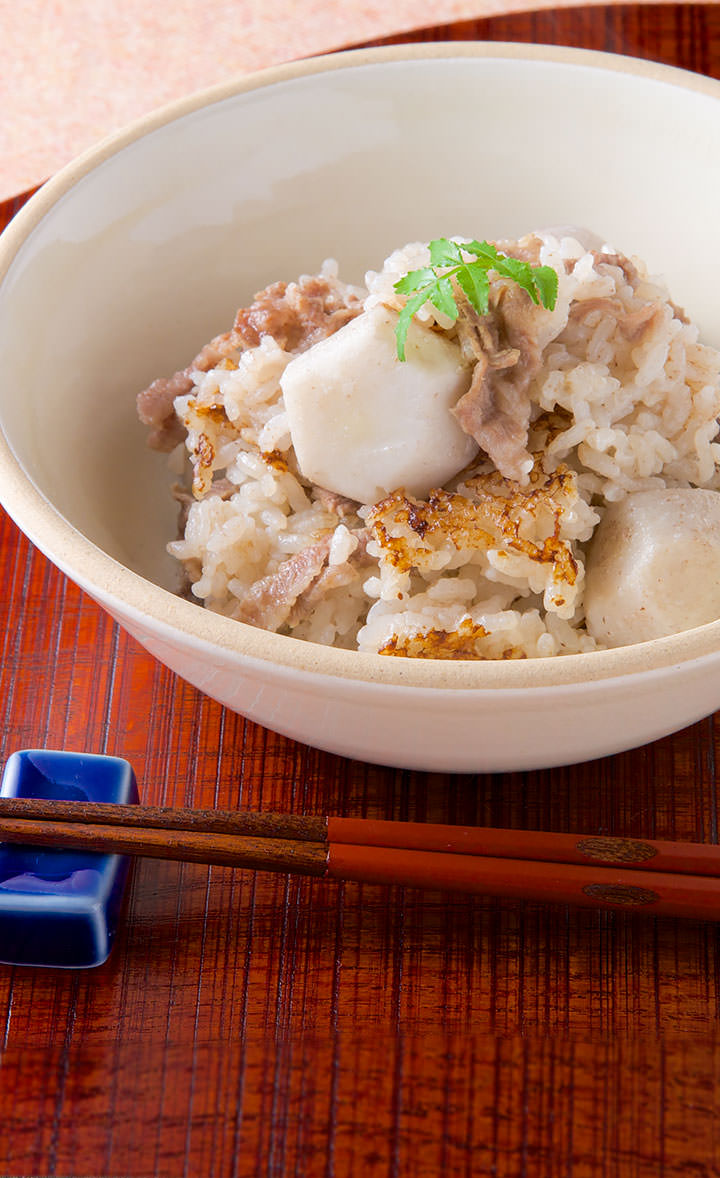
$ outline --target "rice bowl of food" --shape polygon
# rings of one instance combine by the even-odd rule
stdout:
[[[225,705],[290,736],[349,756],[408,767],[453,771],[516,769],[572,762],[631,747],[696,720],[720,705],[720,318],[712,282],[720,248],[712,195],[720,178],[720,86],[706,79],[622,58],[542,47],[473,44],[416,46],[338,55],[285,67],[174,105],[92,151],[35,196],[0,241],[1,495],[7,509],[38,546],[161,660]],[[467,151],[468,112],[493,103],[479,152]],[[419,121],[417,101],[432,89],[443,101]],[[38,340],[35,326],[48,297],[54,310]],[[213,167],[188,167],[201,154]]]
[[[179,479],[173,491],[182,508],[181,535],[167,547],[184,566],[189,593],[208,608],[247,624],[317,643],[390,656],[480,660],[545,657],[581,653],[672,634],[720,616],[720,545],[707,594],[659,596],[657,566],[650,554],[666,541],[669,490],[684,505],[693,544],[707,529],[708,515],[720,518],[718,416],[720,412],[720,352],[698,342],[698,331],[645,268],[586,231],[565,228],[496,243],[440,238],[395,250],[362,288],[341,283],[331,260],[318,275],[270,285],[237,313],[231,330],[210,341],[187,367],[139,392],[138,408],[155,448],[170,450]],[[626,565],[632,565],[642,617],[629,621]],[[614,527],[612,558],[586,560],[604,549],[609,525]],[[419,321],[412,324],[412,304],[404,286],[412,286]],[[472,304],[483,275],[486,287]]]

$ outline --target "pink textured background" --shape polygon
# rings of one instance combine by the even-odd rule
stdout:
[[[146,0],[0,0],[0,42],[3,51],[0,81],[0,200],[12,196],[40,181],[109,132],[168,101],[241,73],[406,29],[477,14],[484,0],[323,0],[178,0],[174,3]]]
[[[0,0],[0,44],[3,53],[0,74],[0,201],[41,182],[77,154],[107,134],[168,101],[242,73],[383,36],[456,20],[552,5],[551,0],[321,0],[93,0]]]

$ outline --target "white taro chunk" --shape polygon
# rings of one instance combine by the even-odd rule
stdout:
[[[477,455],[479,445],[460,428],[450,411],[469,387],[471,373],[461,356],[459,346],[438,333],[412,322],[407,337],[405,362],[398,359],[395,332],[397,313],[378,305],[360,315],[331,336],[289,362],[281,381],[293,444],[302,474],[311,482],[361,503],[373,503],[399,487],[421,498],[462,470]]]
[[[585,607],[587,630],[597,641],[612,648],[671,635],[720,618],[720,492],[690,488],[657,490],[634,493],[608,508],[592,539],[586,569]]]

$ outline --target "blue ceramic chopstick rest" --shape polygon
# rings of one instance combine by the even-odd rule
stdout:
[[[107,959],[114,941],[130,860],[125,856],[80,850],[48,849],[0,842],[0,963],[77,969],[98,966]],[[12,754],[7,762],[0,787],[0,797],[37,798],[132,804],[138,802],[137,782],[130,763],[120,758],[94,754],[44,750],[24,750]]]

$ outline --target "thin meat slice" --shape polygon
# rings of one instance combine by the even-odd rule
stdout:
[[[331,335],[359,314],[363,308],[361,300],[336,279],[322,276],[304,276],[292,283],[277,282],[258,293],[249,308],[238,310],[233,331],[245,347],[256,347],[264,335],[272,336],[283,350],[294,353],[304,351],[317,342]]]
[[[356,581],[358,576],[358,570],[349,560],[340,564],[325,567],[317,578],[306,591],[301,594],[292,607],[287,619],[290,626],[294,627],[307,618],[311,616],[314,610],[333,590],[346,587]]]
[[[136,401],[138,416],[143,425],[152,427],[147,439],[148,444],[152,449],[169,452],[185,438],[185,429],[174,411],[174,401],[177,396],[185,395],[193,387],[189,369],[175,373],[171,378],[158,378],[138,394]]]
[[[643,341],[647,334],[654,330],[663,314],[663,304],[659,302],[648,302],[633,311],[626,311],[621,300],[614,296],[596,296],[574,303],[570,311],[570,319],[583,322],[593,311],[613,315],[616,319],[619,328],[625,338],[635,344]]]
[[[176,397],[188,394],[193,388],[192,372],[197,371],[206,372],[232,354],[238,348],[238,341],[232,331],[216,337],[204,346],[189,365],[168,378],[158,378],[138,394],[136,401],[138,415],[141,422],[152,428],[148,438],[148,446],[159,451],[169,451],[185,439],[186,428],[173,410]]]
[[[356,513],[358,508],[357,502],[321,487],[316,487],[313,493],[313,502],[321,509],[337,515],[340,520]]]
[[[364,569],[369,569],[374,563],[373,558],[367,554],[367,545],[372,536],[370,529],[366,527],[352,529],[351,533],[357,542],[357,547],[343,563],[325,566],[315,581],[298,597],[287,619],[292,628],[310,616],[315,608],[334,590],[347,587],[357,581]]]
[[[453,413],[464,431],[475,439],[504,477],[521,484],[526,484],[533,463],[527,444],[531,407],[528,387],[541,364],[543,349],[547,341],[547,313],[535,305],[524,289],[499,281],[494,287],[492,304],[486,316],[480,317],[470,305],[465,306],[458,322],[458,332],[464,351],[471,354],[476,361],[470,387],[454,408]]]
[[[234,616],[247,624],[276,632],[287,620],[296,601],[313,583],[320,575],[328,559],[332,536],[331,532],[318,542],[302,550],[281,564],[277,572],[262,578],[253,584],[243,598]]]

